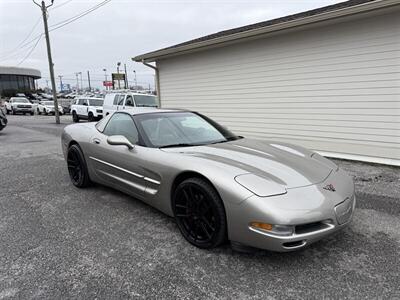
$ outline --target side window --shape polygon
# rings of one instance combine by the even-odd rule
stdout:
[[[80,98],[78,104],[81,105],[83,105],[84,101],[85,100],[81,98],[81,100]]]
[[[118,105],[121,105],[122,106],[124,102],[125,95],[121,95],[119,96]]]
[[[125,106],[129,106],[133,107],[134,106],[133,97],[131,95],[127,95],[126,97]]]
[[[87,99],[83,99],[83,104],[84,106],[88,106],[88,100]]]
[[[114,96],[113,105],[118,105],[119,94],[117,94]]]
[[[103,133],[108,136],[117,135],[122,135],[126,137],[132,144],[138,144],[138,132],[136,127],[131,116],[125,113],[117,113],[112,116],[107,125]]]

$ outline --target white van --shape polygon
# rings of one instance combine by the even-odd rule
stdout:
[[[158,107],[158,101],[156,96],[147,94],[143,94],[132,92],[128,92],[113,92],[106,95],[104,101],[103,108],[103,112],[104,116],[105,116],[115,111],[127,109],[134,107]]]

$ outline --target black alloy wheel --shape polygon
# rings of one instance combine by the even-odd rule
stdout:
[[[78,121],[79,123],[79,118],[74,110],[72,113],[72,116],[73,122],[77,123]]]
[[[93,112],[92,114],[91,111],[88,115],[88,122],[93,122],[94,120]]]
[[[90,181],[86,164],[82,151],[79,146],[75,144],[70,147],[68,151],[67,160],[68,169],[70,178],[72,182],[75,186],[80,188],[87,187],[90,183]]]
[[[177,224],[182,234],[186,240],[197,247],[207,249],[216,247],[222,244],[226,239],[226,233],[227,229],[225,211],[222,201],[213,186],[203,179],[197,178],[191,178],[184,181],[177,187],[172,200],[172,206]]]

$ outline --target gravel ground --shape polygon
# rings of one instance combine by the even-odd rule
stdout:
[[[357,207],[352,225],[339,234],[321,241],[301,251],[283,254],[264,251],[246,254],[233,251],[229,245],[210,251],[197,249],[183,240],[173,220],[141,202],[109,188],[97,186],[82,190],[72,187],[61,152],[60,133],[63,127],[70,122],[70,116],[62,116],[62,126],[53,124],[54,117],[36,116],[9,116],[9,125],[0,135],[0,299],[27,299],[95,298],[104,299],[127,298],[233,298],[282,299],[340,298],[399,299],[400,267],[400,168],[334,160],[356,179]]]

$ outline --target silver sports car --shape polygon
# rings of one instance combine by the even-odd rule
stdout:
[[[62,145],[72,184],[81,188],[95,182],[118,189],[153,206],[168,215],[174,217],[182,234],[187,241],[200,248],[213,248],[228,240],[236,244],[277,251],[289,251],[302,248],[345,227],[351,220],[355,206],[354,185],[351,177],[326,158],[300,147],[284,143],[249,139],[236,135],[207,117],[196,112],[147,108],[137,108],[133,110],[118,111],[96,123],[73,124],[65,128],[62,135]]]

